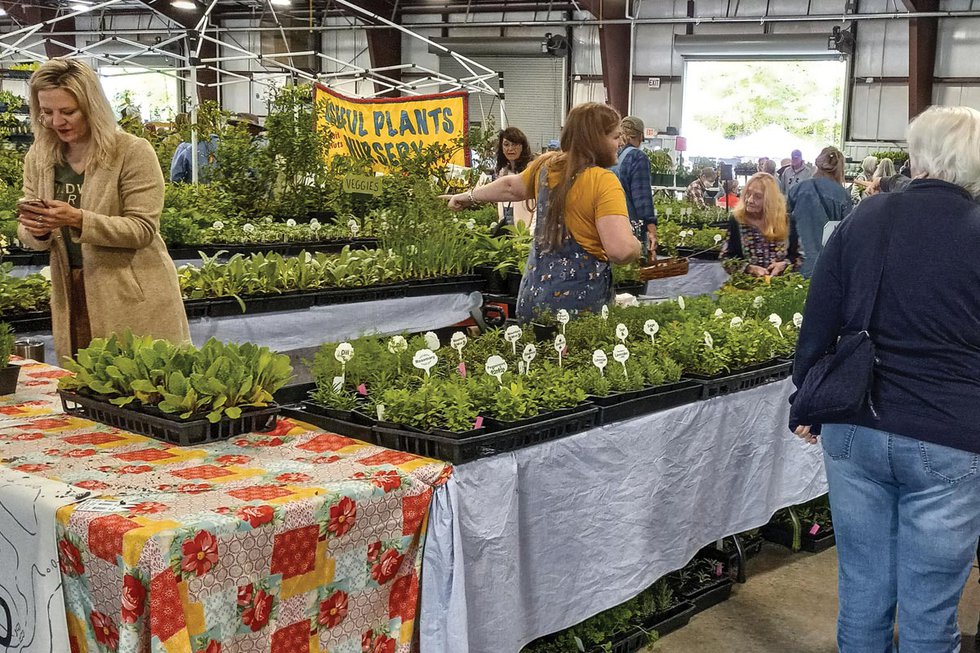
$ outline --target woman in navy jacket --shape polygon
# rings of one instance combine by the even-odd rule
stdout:
[[[839,560],[839,593],[838,642],[841,652],[890,652],[896,611],[902,653],[942,653],[960,650],[957,607],[973,558],[980,529],[980,257],[980,205],[974,200],[980,193],[980,112],[966,107],[931,107],[909,125],[908,138],[914,180],[902,192],[877,195],[860,203],[830,238],[815,268],[797,350],[793,381],[799,388],[813,364],[855,323],[860,304],[873,293],[880,233],[890,230],[882,277],[869,328],[878,358],[872,389],[873,408],[868,406],[840,424],[823,424],[821,433]],[[815,444],[815,424],[797,427],[796,434]]]

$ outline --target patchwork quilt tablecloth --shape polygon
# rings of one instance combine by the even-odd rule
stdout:
[[[273,431],[193,448],[178,447],[54,411],[50,394],[58,371],[48,366],[31,366],[40,377],[22,376],[22,380],[49,380],[17,394],[21,402],[0,401],[0,464],[14,470],[56,479],[101,494],[104,501],[87,501],[58,510],[56,527],[71,650],[82,652],[228,653],[233,651],[287,653],[405,653],[411,646],[418,602],[421,549],[432,490],[452,474],[449,465],[330,434],[303,423],[281,418]]]

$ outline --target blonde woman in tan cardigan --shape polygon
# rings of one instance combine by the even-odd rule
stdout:
[[[50,250],[52,283],[51,306],[55,349],[60,360],[87,346],[91,339],[130,329],[138,335],[150,335],[179,343],[189,341],[188,326],[173,262],[158,232],[165,184],[155,152],[147,141],[120,131],[95,73],[87,66],[71,59],[57,58],[40,65],[29,82],[31,119],[35,142],[25,157],[23,186],[24,198],[18,206],[18,237],[29,249]]]

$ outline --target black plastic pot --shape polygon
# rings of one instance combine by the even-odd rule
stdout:
[[[558,333],[558,325],[546,325],[535,322],[531,322],[536,341],[549,342],[554,340]]]
[[[18,379],[21,366],[8,364],[6,367],[0,368],[0,395],[10,395],[16,393]]]

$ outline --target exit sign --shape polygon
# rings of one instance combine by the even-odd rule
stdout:
[[[648,88],[653,89],[659,89],[661,85],[661,79],[658,77],[649,77],[648,80]]]

